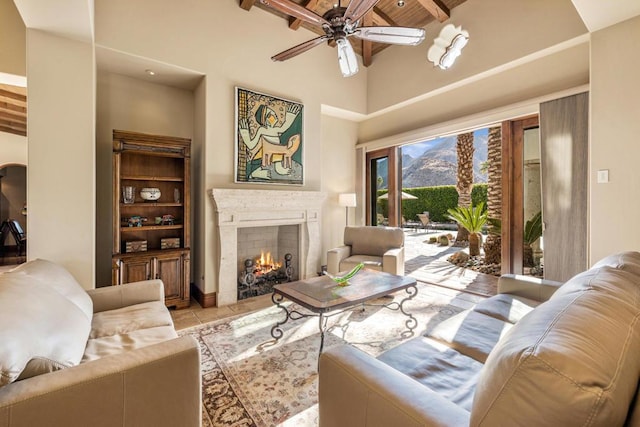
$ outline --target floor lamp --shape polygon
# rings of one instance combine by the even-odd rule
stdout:
[[[343,194],[339,194],[339,199],[338,201],[339,205],[345,207],[346,214],[345,219],[345,225],[348,226],[348,208],[351,207],[355,207],[357,206],[356,201],[356,194],[354,193],[341,193]]]

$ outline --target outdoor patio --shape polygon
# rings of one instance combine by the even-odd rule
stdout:
[[[447,258],[456,252],[467,249],[450,245],[442,246],[437,243],[428,243],[430,237],[435,237],[445,234],[451,234],[455,240],[456,231],[447,230],[417,229],[405,228],[405,274],[427,283],[467,292],[471,294],[484,296],[493,295],[497,292],[497,277],[490,275],[479,273],[470,269],[458,267],[448,262]]]

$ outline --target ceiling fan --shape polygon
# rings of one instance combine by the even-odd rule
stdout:
[[[265,5],[313,25],[321,26],[325,34],[316,38],[309,40],[275,55],[271,59],[275,61],[284,61],[303,53],[324,42],[334,40],[337,46],[338,60],[343,77],[352,76],[358,72],[358,64],[355,52],[347,38],[353,36],[360,39],[374,42],[405,45],[417,45],[425,39],[425,30],[421,28],[400,27],[392,26],[359,26],[361,18],[374,7],[379,0],[351,0],[347,7],[342,7],[340,2],[321,16],[291,0],[259,0]]]

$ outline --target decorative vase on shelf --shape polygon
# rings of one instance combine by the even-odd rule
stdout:
[[[161,192],[159,188],[154,188],[148,187],[150,188],[144,188],[140,191],[140,195],[144,200],[149,201],[156,201],[160,198],[161,194]]]
[[[122,189],[123,203],[126,204],[133,204],[135,200],[135,191],[136,191],[135,187],[131,186],[123,186]]]

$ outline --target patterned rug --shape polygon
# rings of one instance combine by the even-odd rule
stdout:
[[[266,309],[217,321],[180,331],[180,335],[192,335],[200,342],[202,356],[203,426],[318,426],[317,395],[317,362],[320,336],[317,316],[287,322],[281,328],[285,334],[276,342],[270,335],[271,326],[284,318],[282,310],[274,306]],[[418,319],[418,326],[411,335],[405,326],[406,315],[381,307],[370,306],[331,317],[329,321],[330,328],[325,337],[324,349],[338,344],[349,343],[374,356],[406,340],[421,334],[443,320],[461,311],[459,307],[449,305],[446,297],[420,285],[418,295],[404,307]],[[392,298],[381,298],[371,304],[388,304]],[[394,301],[400,301],[404,296],[404,290],[392,296]]]

